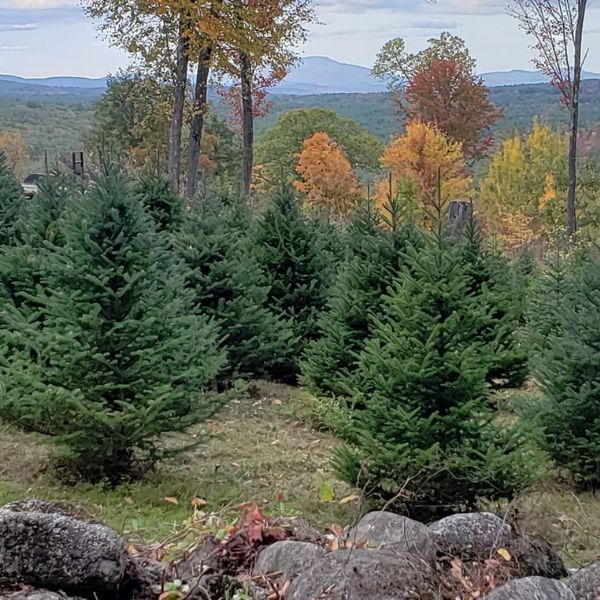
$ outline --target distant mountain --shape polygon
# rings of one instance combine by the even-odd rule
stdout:
[[[26,78],[10,75],[0,74],[0,81],[8,81],[28,85],[38,85],[46,87],[81,88],[82,89],[102,89],[106,87],[106,77],[98,78],[72,77],[68,76],[60,77],[36,78]]]
[[[384,83],[373,77],[369,68],[340,62],[326,57],[315,56],[304,58],[298,66],[292,70],[283,82],[270,90],[272,94],[281,96],[292,95],[296,96],[344,93],[376,93],[385,91],[386,87]],[[43,88],[43,95],[51,95],[53,89],[58,96],[72,93],[76,90],[86,91],[93,94],[99,94],[106,88],[106,78],[62,77],[36,78],[31,79],[0,74],[0,97],[4,94],[7,85],[24,86],[21,91],[27,90],[27,95],[35,95],[35,88]],[[490,87],[531,84],[548,83],[548,78],[541,73],[523,70],[510,70],[512,71],[482,73],[483,81]],[[584,72],[583,77],[587,79],[600,79],[600,74]],[[16,88],[11,88],[13,94]]]
[[[522,70],[512,70],[508,71],[504,71],[485,73],[481,75],[485,84],[489,87],[494,87],[512,85],[537,84],[549,82],[549,78],[545,75],[539,72]],[[582,79],[600,79],[600,74],[582,71]]]
[[[385,91],[385,84],[373,77],[370,68],[339,62],[329,58],[316,56],[304,58],[298,66],[289,73],[285,80],[271,91],[275,94],[296,95],[305,95],[329,93],[368,93]]]

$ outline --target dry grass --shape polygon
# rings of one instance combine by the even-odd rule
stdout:
[[[255,501],[268,512],[290,515],[300,514],[317,526],[326,527],[335,522],[348,522],[355,508],[336,501],[349,494],[349,487],[335,479],[330,468],[330,458],[337,439],[330,434],[316,430],[304,419],[310,412],[306,397],[290,387],[258,381],[251,396],[235,400],[208,426],[209,438],[195,448],[164,463],[144,481],[111,490],[85,485],[62,487],[54,481],[48,467],[52,449],[38,436],[24,434],[8,427],[3,427],[0,442],[0,504],[25,496],[68,500],[80,503],[118,530],[136,541],[153,541],[171,535],[191,515],[193,498],[202,498],[208,501],[207,510],[219,511],[228,506],[234,514],[241,503]],[[324,482],[333,484],[337,499],[332,502],[321,502],[318,489]],[[197,441],[206,428],[199,428],[184,436],[176,436],[177,443]],[[164,498],[175,498],[178,504]]]
[[[112,490],[83,485],[63,488],[55,482],[47,468],[52,450],[39,436],[17,432],[9,427],[0,428],[0,504],[25,496],[70,500],[83,505],[133,541],[149,542],[163,539],[177,531],[191,515],[193,498],[207,499],[207,511],[231,511],[232,519],[242,502],[255,501],[269,513],[288,515],[302,514],[312,524],[323,528],[335,523],[347,524],[356,518],[358,507],[354,504],[340,504],[340,500],[351,492],[347,486],[334,478],[330,466],[330,458],[338,440],[330,434],[316,429],[311,422],[312,408],[310,396],[293,388],[259,381],[251,395],[232,402],[208,427],[211,437],[195,448],[164,464],[144,481]],[[548,486],[517,499],[510,507],[510,517],[521,531],[546,539],[558,549],[572,567],[600,558],[600,499],[589,493],[576,493],[568,487]],[[337,497],[334,502],[321,502],[318,488],[324,483],[332,483]],[[184,436],[178,436],[176,442],[193,441],[203,432],[200,428]],[[507,511],[506,507],[493,507],[499,512]],[[177,504],[170,502],[164,498],[176,498]]]

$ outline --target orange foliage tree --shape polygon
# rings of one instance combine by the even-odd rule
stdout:
[[[324,132],[317,132],[305,140],[303,146],[296,169],[300,179],[295,182],[296,188],[305,194],[307,207],[316,210],[323,210],[336,220],[345,220],[361,196],[361,189],[350,163],[338,145]]]
[[[24,174],[29,158],[29,153],[27,148],[20,133],[16,132],[6,131],[0,133],[0,150],[3,150],[7,159],[7,163],[13,172],[18,175]]]
[[[415,192],[417,205],[427,213],[433,208],[438,190],[438,172],[441,177],[441,193],[444,201],[468,197],[471,181],[466,171],[466,166],[460,143],[451,141],[432,124],[419,121],[412,121],[407,124],[405,134],[395,139],[385,150],[381,160],[382,165],[391,173],[395,188],[406,187],[407,182]],[[386,197],[387,185],[383,184],[377,198],[381,200]]]

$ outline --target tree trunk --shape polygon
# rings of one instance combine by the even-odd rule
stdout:
[[[253,156],[254,134],[253,109],[252,74],[252,65],[249,57],[244,51],[240,55],[240,68],[242,111],[243,145],[243,169],[242,192],[247,201],[249,201],[252,181]]]
[[[579,0],[574,46],[575,53],[574,60],[572,93],[570,111],[570,122],[569,159],[569,174],[567,208],[567,235],[570,239],[575,237],[577,228],[576,207],[577,165],[577,153],[579,118],[579,103],[582,63],[582,47],[583,31],[587,0]]]
[[[190,127],[190,134],[187,163],[185,197],[190,204],[196,195],[197,191],[198,176],[202,137],[207,102],[208,82],[210,72],[212,52],[213,50],[211,43],[201,50],[198,57],[198,63],[193,108],[193,116]]]
[[[175,190],[179,191],[179,179],[181,156],[181,142],[188,72],[189,58],[189,41],[184,32],[184,24],[181,20],[179,28],[179,34],[177,46],[177,50],[175,80],[175,86],[169,140],[168,173],[169,178]]]

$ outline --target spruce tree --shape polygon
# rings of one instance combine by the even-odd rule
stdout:
[[[171,232],[177,230],[181,225],[183,216],[182,201],[173,190],[170,182],[165,178],[153,173],[145,173],[141,178],[135,187],[135,195],[138,200],[152,219],[158,232]]]
[[[20,187],[8,165],[4,152],[0,148],[0,248],[14,243],[16,234],[16,226],[23,200]]]
[[[492,349],[483,342],[479,333],[489,319],[489,303],[473,292],[471,278],[465,271],[460,249],[446,240],[439,224],[436,233],[426,238],[421,249],[409,248],[404,258],[406,265],[402,276],[397,278],[385,300],[383,315],[374,321],[374,331],[359,359],[354,395],[360,404],[344,434],[349,444],[337,452],[334,464],[339,474],[349,483],[364,488],[370,497],[384,501],[392,498],[411,514],[422,517],[474,507],[479,496],[492,498],[509,497],[528,481],[529,467],[524,460],[521,433],[509,425],[499,423],[487,401],[486,377],[493,359]]]
[[[157,460],[161,454],[156,444],[161,433],[181,430],[212,415],[220,403],[204,393],[225,363],[225,355],[217,346],[218,330],[202,316],[191,314],[191,299],[185,289],[186,268],[169,250],[134,197],[123,174],[109,168],[76,203],[70,201],[58,226],[64,239],[61,246],[53,245],[36,292],[27,302],[32,312],[5,302],[0,313],[0,416],[25,428],[54,436],[67,451],[69,460],[81,476],[92,481],[105,479],[114,484],[136,473],[139,465]]]
[[[460,245],[460,252],[465,273],[470,279],[470,291],[488,303],[487,319],[481,325],[479,333],[482,342],[490,348],[492,358],[486,380],[494,387],[518,387],[524,383],[528,373],[528,354],[522,338],[522,315],[524,289],[515,285],[517,281],[512,267],[507,259],[499,252],[486,247],[477,222],[472,218],[464,228]]]
[[[280,318],[290,323],[294,339],[288,346],[288,360],[281,365],[278,377],[285,379],[294,380],[299,370],[299,360],[306,345],[319,335],[318,319],[326,304],[329,289],[332,284],[338,261],[329,237],[332,233],[331,228],[324,226],[322,221],[303,215],[292,190],[289,186],[282,186],[275,198],[273,204],[264,214],[258,224],[256,234],[257,254],[259,261],[269,278],[270,288],[268,299],[269,304]]]
[[[556,277],[556,270],[551,276],[550,282],[557,294],[554,298],[554,307],[549,310],[547,304],[544,322],[548,325],[539,345],[540,351],[534,361],[536,375],[546,399],[541,406],[540,420],[544,430],[545,448],[558,466],[569,469],[577,482],[596,489],[600,487],[600,263],[597,259],[566,274],[566,281],[559,281]]]
[[[256,258],[251,240],[244,229],[243,221],[249,221],[249,215],[241,216],[239,208],[227,208],[216,199],[205,199],[185,220],[182,230],[177,236],[175,247],[189,267],[187,285],[193,296],[193,304],[196,311],[211,317],[219,324],[228,354],[230,376],[268,377],[274,374],[286,353],[291,334],[287,323],[276,316],[268,307],[269,283]]]
[[[325,311],[319,321],[319,337],[308,346],[302,365],[302,381],[313,392],[327,395],[342,396],[348,393],[357,359],[372,330],[372,316],[381,316],[382,298],[393,281],[401,271],[403,251],[412,232],[410,227],[385,228],[382,214],[367,202],[360,210],[349,226],[347,235],[349,244],[347,259],[340,267],[337,279],[332,288]]]

